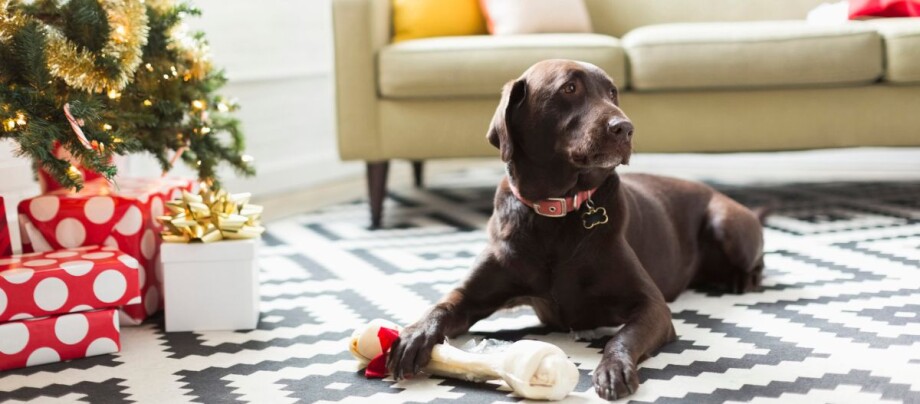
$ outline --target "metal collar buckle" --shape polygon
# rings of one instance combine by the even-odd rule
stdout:
[[[534,203],[533,206],[535,212],[540,215],[547,217],[558,218],[566,216],[568,212],[566,198],[548,198],[540,202],[549,202],[545,206],[540,203]]]

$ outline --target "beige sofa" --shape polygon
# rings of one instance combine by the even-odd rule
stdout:
[[[341,159],[367,161],[373,226],[379,225],[389,159],[420,160],[498,155],[484,137],[502,85],[539,60],[557,57],[591,62],[605,69],[621,88],[623,108],[636,124],[635,148],[639,152],[720,152],[785,150],[858,146],[920,146],[920,19],[889,19],[816,26],[803,20],[807,13],[823,0],[586,0],[595,33],[449,37],[391,43],[390,0],[333,0],[338,141]]]

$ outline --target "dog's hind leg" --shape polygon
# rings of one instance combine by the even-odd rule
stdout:
[[[707,218],[701,230],[700,239],[700,260],[696,275],[690,286],[706,289],[715,289],[735,293],[761,290],[761,285],[763,266],[763,236],[761,216],[726,196],[716,192],[707,207]]]

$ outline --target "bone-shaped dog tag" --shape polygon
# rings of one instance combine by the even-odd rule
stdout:
[[[606,209],[602,207],[598,208],[595,207],[593,201],[589,199],[586,203],[587,210],[582,214],[583,226],[586,229],[591,229],[599,225],[607,224],[608,220]]]

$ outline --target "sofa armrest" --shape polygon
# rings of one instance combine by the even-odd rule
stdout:
[[[334,48],[334,76],[336,99],[336,113],[339,153],[341,158],[346,160],[353,159],[372,160],[381,158],[381,152],[378,119],[378,105],[376,63],[376,55],[378,50],[389,43],[391,34],[390,0],[332,0]]]

